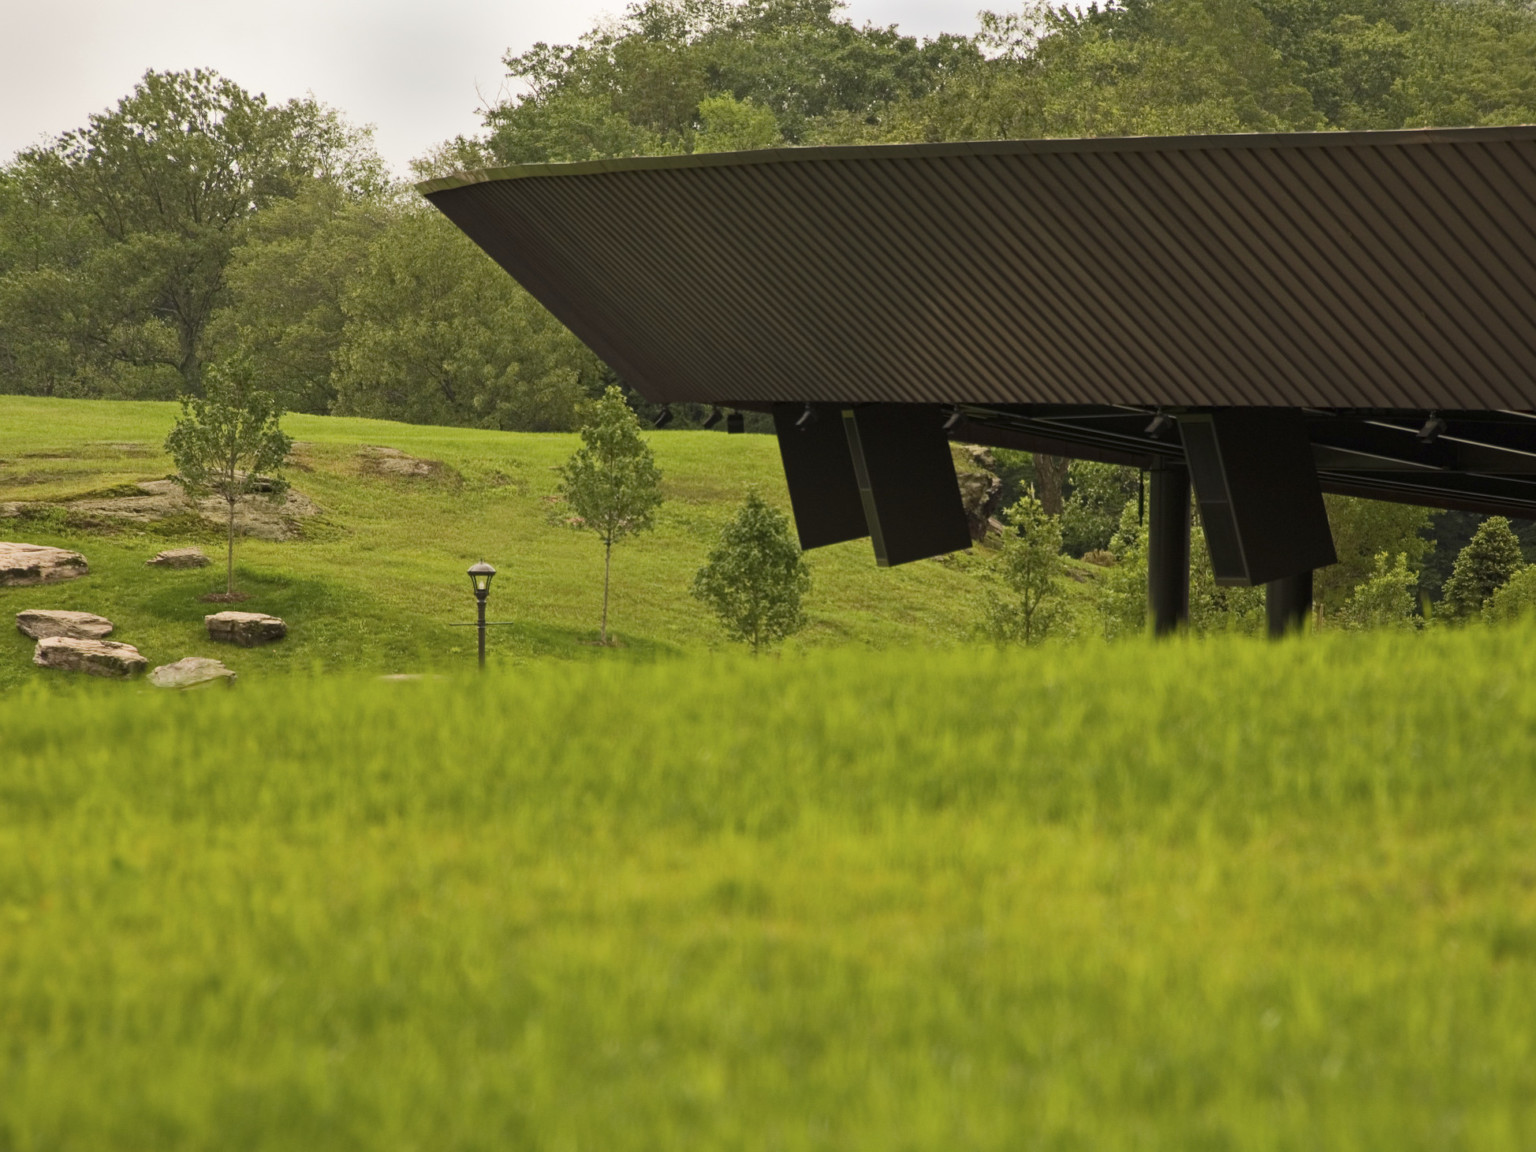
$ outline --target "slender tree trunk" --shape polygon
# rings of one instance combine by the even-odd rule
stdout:
[[[233,550],[235,515],[236,503],[234,499],[228,499],[227,572],[227,585],[226,594],[232,596],[234,591],[233,582]]]
[[[1063,457],[1035,454],[1034,461],[1036,494],[1045,513],[1054,516],[1060,516],[1063,506],[1063,487],[1067,477],[1069,461]]]
[[[605,540],[605,566],[602,613],[600,636],[600,644],[606,646],[608,642],[607,629],[612,540]]]

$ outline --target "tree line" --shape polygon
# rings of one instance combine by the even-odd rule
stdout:
[[[201,391],[205,363],[243,357],[287,409],[519,430],[574,429],[577,405],[620,380],[409,188],[389,178],[365,130],[312,99],[272,102],[211,71],[151,72],[113,108],[0,166],[0,390],[43,395],[165,399]],[[919,40],[891,27],[852,23],[833,0],[644,0],[570,44],[542,44],[504,59],[519,94],[485,112],[482,134],[445,141],[414,164],[417,178],[477,166],[820,144],[1220,131],[1382,128],[1536,122],[1536,12],[1526,0],[1127,0],[1080,10],[1036,5],[982,16],[980,33]],[[1048,505],[1065,479],[1065,462],[1042,465],[1038,491]],[[676,427],[694,424],[704,413],[680,411]]]

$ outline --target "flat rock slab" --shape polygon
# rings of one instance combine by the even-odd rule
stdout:
[[[227,523],[228,507],[220,497],[206,497],[195,501],[172,479],[135,483],[132,494],[110,497],[73,500],[64,505],[70,512],[93,519],[147,524],[182,515],[198,515],[204,522],[222,529]],[[260,493],[242,497],[236,505],[236,532],[244,536],[280,542],[295,539],[302,535],[301,520],[318,515],[320,508],[296,490],[291,489],[276,503]]]
[[[364,446],[359,453],[365,469],[384,475],[407,477],[429,477],[440,471],[442,466],[436,462],[412,457],[398,449],[380,446]]]
[[[226,611],[204,617],[210,639],[232,643],[245,647],[251,647],[283,639],[287,632],[286,623],[279,618],[264,614],[233,611]]]
[[[198,547],[189,547],[164,550],[146,562],[146,565],[172,569],[189,569],[209,566],[212,562]]]
[[[184,689],[218,681],[233,683],[238,676],[219,660],[201,657],[187,657],[171,664],[156,667],[149,675],[150,683],[160,688]]]
[[[78,639],[101,639],[112,633],[114,626],[110,620],[88,612],[59,610],[26,610],[17,614],[17,628],[25,635],[36,640],[52,637],[66,637]]]
[[[86,560],[80,553],[57,548],[22,543],[0,542],[0,587],[37,585],[72,579],[87,574],[89,570]]]
[[[147,660],[131,645],[110,641],[54,636],[39,640],[35,649],[33,660],[37,666],[112,678],[129,678],[142,672],[147,667]]]

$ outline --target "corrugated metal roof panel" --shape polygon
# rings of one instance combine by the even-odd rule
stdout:
[[[1290,405],[1408,409],[1536,409],[1536,127],[1399,132],[1221,136],[784,150],[515,168],[422,185],[432,200],[637,389],[656,401],[912,401],[989,404]]]

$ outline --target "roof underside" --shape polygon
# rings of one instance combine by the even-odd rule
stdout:
[[[1235,405],[1308,407],[1319,470],[1328,489],[1529,515],[1536,511],[1536,422],[1520,413],[1536,409],[1536,127],[1395,132],[1018,142],[794,150],[500,170],[423,185],[430,199],[639,391],[655,400],[757,405],[776,401],[941,403],[963,405],[972,439],[1059,445],[1077,454],[1134,461],[1179,454],[1178,436],[1145,434],[1150,410]],[[1425,445],[1414,434],[1434,409],[1448,419],[1447,434]]]

